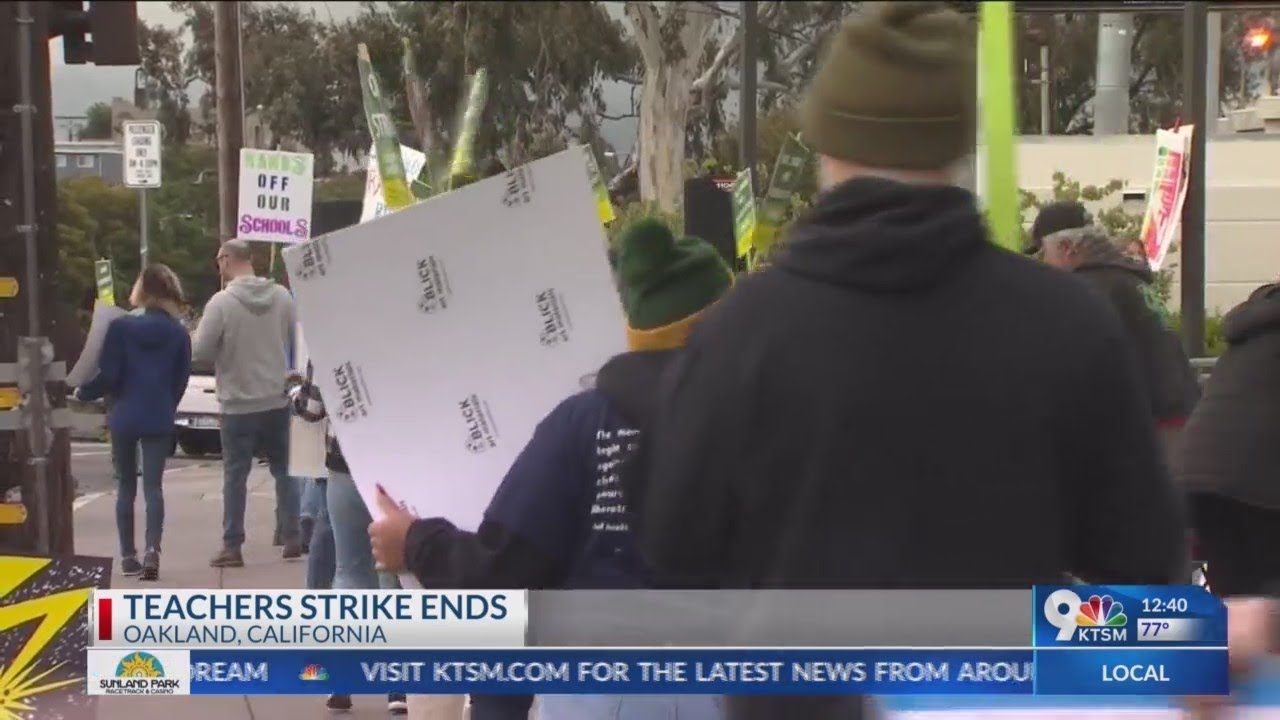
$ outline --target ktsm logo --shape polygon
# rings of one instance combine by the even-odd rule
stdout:
[[[1045,603],[1043,610],[1048,623],[1059,630],[1055,640],[1062,642],[1074,639],[1089,642],[1124,642],[1127,638],[1127,617],[1122,603],[1114,601],[1110,595],[1092,596],[1085,603],[1073,590],[1061,589],[1050,594]]]
[[[124,657],[118,664],[113,678],[104,678],[99,680],[99,686],[106,694],[123,695],[159,695],[174,694],[180,686],[179,680],[166,677],[163,666],[157,658],[146,652],[136,651]]]
[[[553,289],[546,289],[536,294],[536,303],[541,321],[541,328],[540,341],[543,346],[552,347],[568,341],[570,336],[569,331],[573,327],[561,295]]]
[[[417,272],[419,280],[420,294],[418,302],[418,309],[425,314],[431,314],[448,308],[451,291],[443,264],[436,256],[428,256],[417,261]]]

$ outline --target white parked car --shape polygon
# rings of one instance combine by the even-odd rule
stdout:
[[[186,390],[178,405],[175,421],[175,450],[180,447],[185,455],[197,456],[221,453],[220,430],[220,409],[216,395],[215,379],[212,373],[204,373],[193,371],[190,376]]]

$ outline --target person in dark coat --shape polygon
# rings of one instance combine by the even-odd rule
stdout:
[[[444,517],[412,519],[392,499],[382,495],[383,517],[370,528],[376,558],[388,569],[408,569],[427,588],[634,589],[650,587],[650,576],[639,553],[630,523],[635,514],[624,470],[639,447],[654,412],[654,397],[662,375],[697,322],[732,285],[732,273],[712,246],[695,238],[678,238],[659,220],[645,218],[624,229],[619,243],[617,268],[630,350],[611,359],[597,373],[593,387],[568,397],[543,419],[499,486],[476,533],[460,530]],[[712,696],[600,696],[550,696],[539,699],[538,720],[661,720],[677,717],[693,720],[720,720],[719,698]],[[531,698],[473,696],[471,720],[513,720],[527,717]]]
[[[1086,226],[1053,232],[1042,238],[1042,257],[1047,263],[1069,271],[1087,281],[1107,299],[1118,315],[1139,361],[1139,368],[1153,416],[1156,420],[1170,461],[1175,456],[1183,427],[1200,395],[1198,377],[1177,336],[1168,325],[1166,309],[1154,286],[1155,276],[1147,264],[1130,257],[1112,242],[1103,229],[1096,226]]]
[[[1085,206],[1078,202],[1064,200],[1050,203],[1040,208],[1031,228],[1031,242],[1024,252],[1029,255],[1039,255],[1043,250],[1043,241],[1045,237],[1064,230],[1084,228],[1093,222]]]
[[[771,267],[751,274],[704,316],[665,379],[654,429],[646,438],[649,455],[639,533],[645,559],[660,586],[698,588],[1017,588],[1062,582],[1067,574],[1098,583],[1178,583],[1186,576],[1185,524],[1123,327],[1105,300],[1078,278],[992,244],[973,194],[955,185],[954,167],[973,150],[974,42],[967,20],[941,3],[875,3],[836,32],[804,101],[802,135],[818,156],[820,194],[811,212],[792,227]],[[727,718],[859,718],[865,712],[861,698],[729,697]]]
[[[144,268],[132,291],[130,302],[142,313],[126,315],[112,322],[106,333],[99,362],[99,374],[76,390],[76,398],[88,402],[109,396],[113,399],[108,414],[113,460],[118,487],[116,512],[122,558],[120,568],[123,575],[141,575],[144,580],[158,579],[164,513],[163,472],[172,444],[177,406],[186,390],[191,366],[191,338],[179,320],[184,299],[179,279],[168,267],[156,264]],[[138,482],[139,458],[146,509],[145,552],[141,563],[138,559],[134,531],[134,511]]]
[[[1224,317],[1223,329],[1229,346],[1213,368],[1201,400],[1187,425],[1176,474],[1183,488],[1190,493],[1193,522],[1212,591],[1225,596],[1280,594],[1280,283],[1261,287]]]

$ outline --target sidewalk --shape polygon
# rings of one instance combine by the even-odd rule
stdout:
[[[244,548],[245,568],[212,569],[207,562],[220,544],[222,509],[222,467],[220,462],[165,475],[166,523],[160,582],[153,584],[113,575],[111,588],[204,588],[208,589],[303,588],[306,561],[284,561],[279,549],[270,545],[274,524],[274,483],[265,468],[255,467],[249,481],[250,492],[246,520],[248,538]],[[208,697],[99,698],[98,720],[240,720],[338,718],[365,720],[388,717],[384,697],[356,697],[353,712],[335,715],[323,708],[323,697],[286,696],[270,697]],[[76,507],[75,521],[77,553],[88,555],[116,555],[118,543],[114,517],[115,493],[103,493]],[[137,533],[140,542],[143,524],[143,504],[140,496],[137,511]]]

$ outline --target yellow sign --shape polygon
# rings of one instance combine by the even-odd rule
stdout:
[[[17,296],[19,291],[19,284],[17,278],[11,277],[0,277],[0,299],[13,298]]]
[[[21,503],[0,503],[0,525],[19,525],[25,523],[28,515],[25,505]]]
[[[0,410],[7,410],[15,408],[21,403],[21,394],[17,387],[2,387],[0,390]]]

